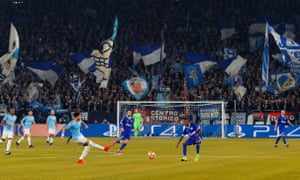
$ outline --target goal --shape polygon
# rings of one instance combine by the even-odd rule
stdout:
[[[135,108],[139,108],[142,114],[143,118],[143,126],[139,134],[141,136],[180,136],[183,130],[182,121],[185,117],[189,117],[192,122],[199,124],[202,128],[202,135],[206,137],[217,137],[226,138],[226,125],[227,123],[225,115],[225,101],[117,101],[117,136],[120,137],[120,121],[126,116],[126,112]]]

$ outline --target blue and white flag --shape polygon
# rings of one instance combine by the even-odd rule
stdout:
[[[203,84],[204,82],[204,81],[201,69],[199,65],[190,65],[192,66],[185,65],[184,67],[184,71],[187,81],[188,89],[190,89],[194,87],[198,87],[198,86]]]
[[[26,67],[35,73],[41,80],[45,81],[45,80],[49,82],[51,85],[53,87],[65,69],[60,66],[56,66],[54,61],[46,61],[44,62],[39,62],[29,63],[25,63],[25,67]]]
[[[265,38],[263,54],[262,59],[262,86],[266,89],[268,87],[269,77],[269,63],[270,59],[269,54],[269,45],[268,28],[268,23],[266,23],[265,30]]]
[[[289,90],[292,90],[298,87],[299,87],[300,81],[300,74],[296,73],[287,72],[281,71],[282,72],[277,72],[271,73],[270,78],[270,82],[267,91],[271,92],[275,94],[279,94]]]
[[[290,39],[294,39],[296,35],[295,32],[295,25],[293,24],[280,24],[276,29],[276,30],[280,35]]]
[[[234,26],[228,24],[222,23],[218,26],[220,26],[221,38],[222,41],[227,39],[231,37],[235,32],[235,30]]]
[[[272,35],[277,45],[281,52],[282,58],[282,60],[284,64],[289,66],[294,63],[296,64],[300,64],[300,45],[293,40],[280,35],[269,25],[268,28],[269,31]]]
[[[133,46],[133,66],[136,66],[142,58],[140,51],[140,46],[139,45],[135,43]]]
[[[147,94],[149,90],[149,86],[147,81],[144,78],[140,77],[133,77],[124,81],[122,84],[127,91],[138,101],[145,95]]]
[[[290,68],[290,72],[295,73],[296,73],[300,74],[300,64],[292,63],[294,64],[291,64]]]
[[[292,63],[288,64],[289,70],[290,68],[290,72],[296,73],[300,73],[300,63]],[[282,54],[280,53],[276,53],[278,54],[272,54],[272,58],[285,65],[287,65],[287,64],[284,63]]]
[[[142,59],[145,66],[151,65],[156,63],[160,62],[161,58],[161,51],[162,53],[162,59],[166,58],[166,55],[164,51],[164,44],[163,42],[162,46],[152,45],[139,45],[135,44],[133,48],[133,55],[134,65],[136,65],[138,63],[139,59]]]
[[[20,48],[19,36],[17,31],[14,25],[11,22],[10,27],[9,48],[7,53],[0,57],[0,83],[5,83],[12,80],[12,77],[14,77],[14,69],[17,63],[18,58],[19,54]]]
[[[236,52],[229,48],[225,47],[223,51],[223,60],[224,60],[235,57],[237,56]]]
[[[191,64],[200,66],[201,72],[204,73],[208,70],[213,66],[217,64],[217,63],[216,59],[213,58],[209,56],[198,53],[188,53],[190,54],[185,54],[184,56]]]
[[[238,55],[237,57],[232,58],[218,62],[219,67],[224,70],[227,74],[231,76],[237,74],[244,65],[246,64],[247,60],[242,57]]]
[[[272,54],[272,58],[283,64],[285,63],[283,62],[281,53],[275,53],[277,54]]]
[[[77,64],[80,69],[86,74],[89,72],[91,72],[95,71],[95,63],[93,57],[88,53],[75,53],[70,56],[70,60],[76,64]]]

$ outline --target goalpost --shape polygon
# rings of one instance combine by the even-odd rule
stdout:
[[[119,128],[121,120],[126,116],[126,111],[136,108],[140,108],[144,121],[142,130],[140,131],[140,135],[145,136],[180,136],[183,130],[182,121],[185,117],[189,117],[192,122],[199,124],[202,128],[203,132],[202,134],[207,137],[217,137],[226,138],[226,126],[225,105],[226,105],[224,101],[117,101],[117,136],[120,137],[120,128]]]

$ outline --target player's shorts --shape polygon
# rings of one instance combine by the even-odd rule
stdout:
[[[30,129],[23,129],[24,135],[30,135]]]
[[[189,145],[196,144],[200,142],[202,142],[202,136],[195,136],[197,137],[193,136],[191,137],[190,137],[186,140],[185,144]]]
[[[123,140],[127,140],[125,139],[130,140],[131,136],[130,134],[126,133],[121,133],[120,139]]]
[[[284,135],[285,133],[285,128],[284,127],[280,127],[278,128],[279,134],[280,135]]]
[[[49,128],[48,130],[48,134],[54,134],[55,136],[55,129]]]
[[[77,144],[81,145],[87,142],[87,138],[85,137],[81,134],[78,138],[74,139],[73,139]]]
[[[11,138],[15,137],[14,136],[14,132],[12,131],[8,131],[5,129],[4,128],[2,135],[2,139]]]

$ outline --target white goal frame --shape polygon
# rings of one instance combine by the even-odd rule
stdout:
[[[226,137],[225,132],[226,119],[225,104],[227,104],[223,101],[117,101],[117,137],[121,136],[120,135],[120,129],[119,127],[121,119],[120,114],[121,108],[120,110],[121,105],[125,104],[129,105],[148,104],[188,104],[210,104],[214,105],[215,104],[220,104],[221,106],[221,138],[225,138]]]

